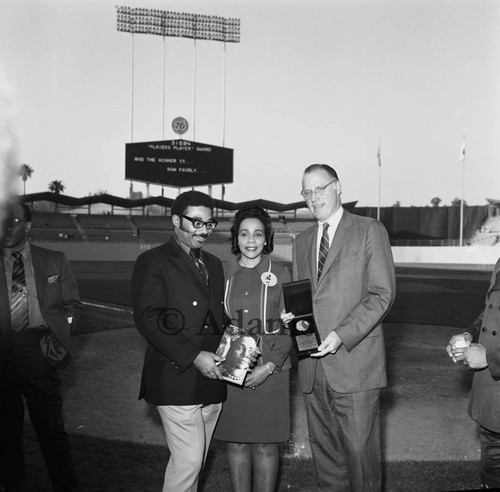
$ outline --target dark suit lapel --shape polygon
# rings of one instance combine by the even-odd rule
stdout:
[[[207,286],[201,277],[201,275],[199,275],[202,282],[204,288],[209,290],[210,299],[210,303],[213,304],[215,291],[213,287],[215,281],[217,282],[218,273],[216,269],[215,270],[215,265],[213,261],[206,255],[202,253],[204,262],[208,270],[209,274],[209,285]],[[223,278],[219,280],[223,282]]]
[[[205,265],[208,271],[209,275],[209,279],[214,278],[216,275],[215,266],[211,260],[212,259],[202,252],[201,254],[201,258]],[[201,279],[201,274],[200,277]]]
[[[495,277],[492,276],[492,278],[488,292],[487,296],[496,291],[500,291],[500,268],[496,273]]]
[[[186,272],[190,272],[191,276],[193,279],[194,284],[204,291],[208,297],[209,289],[194,262],[189,255],[182,248],[177,242],[173,236],[166,245],[168,254],[174,256],[178,258],[180,262],[184,264]],[[211,274],[211,268],[206,264],[209,272],[209,277]]]
[[[314,292],[317,282],[317,263],[316,253],[317,247],[317,236],[318,226],[311,226],[311,227],[302,233],[296,239],[296,244],[295,259],[297,263],[297,269],[298,281],[309,277]]]
[[[318,284],[317,275],[317,254],[318,246],[317,242],[318,230],[318,225],[312,229],[311,234],[315,234],[312,238],[307,238],[307,244],[312,244],[312,250],[310,250],[309,255],[304,256],[309,258],[309,263],[310,277],[313,293],[316,289]]]
[[[43,255],[39,251],[36,247],[30,245],[32,262],[33,266],[37,291],[37,296],[40,302],[40,306],[43,307],[42,303],[44,292],[45,284],[47,280],[46,277],[46,272],[45,259]]]
[[[341,219],[334,236],[327,258],[324,265],[322,275],[318,282],[318,286],[321,284],[326,273],[331,266],[334,262],[345,242],[346,244],[349,233],[349,228],[351,227],[352,223],[349,213],[344,210]]]
[[[4,251],[0,250],[1,255],[0,256],[0,327],[2,332],[6,335],[10,332],[10,305],[5,274],[5,269],[3,257],[3,252]]]

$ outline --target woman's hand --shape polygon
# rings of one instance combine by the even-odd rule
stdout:
[[[248,372],[245,381],[244,386],[248,388],[254,389],[258,386],[262,384],[271,374],[269,367],[265,364],[258,366],[253,368],[251,372]]]
[[[285,312],[285,309],[283,309],[280,316],[283,324],[288,325],[288,323],[294,319],[294,314],[290,312],[288,313]]]

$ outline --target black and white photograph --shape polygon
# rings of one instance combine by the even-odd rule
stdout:
[[[500,488],[500,1],[494,0],[0,0],[0,284],[0,492],[175,492],[458,491]],[[287,303],[287,284],[309,286]]]

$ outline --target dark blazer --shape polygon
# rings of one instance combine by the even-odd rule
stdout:
[[[473,341],[482,344],[486,349],[487,368],[474,372],[469,408],[469,415],[481,425],[492,431],[500,432],[500,260],[498,260],[495,267],[485,301],[485,307],[483,311],[475,320],[470,330],[473,336]]]
[[[158,247],[141,254],[136,261],[132,278],[132,302],[136,327],[148,343],[145,355],[139,398],[145,398],[149,403],[157,405],[183,405],[219,403],[226,398],[226,387],[224,381],[210,379],[202,375],[192,363],[201,351],[215,352],[222,336],[224,318],[223,295],[224,284],[221,260],[205,251],[203,258],[209,273],[210,287],[206,285],[195,264],[173,237],[169,241]]]
[[[330,385],[336,391],[344,393],[380,388],[386,385],[385,350],[381,321],[389,309],[395,297],[395,272],[389,240],[385,228],[379,221],[354,215],[344,210],[323,268],[322,276],[317,282],[317,225],[310,227],[295,239],[293,251],[294,280],[311,279],[313,295],[313,313],[322,339],[326,338],[330,331],[335,330],[343,343],[336,354],[330,354],[318,360],[309,357],[299,360],[299,371],[302,390],[309,394],[313,388],[316,364],[321,362]]]
[[[42,314],[48,326],[62,344],[70,351],[71,326],[74,325],[82,311],[82,305],[80,301],[78,287],[66,257],[62,252],[50,250],[30,244],[30,247],[38,298]],[[10,308],[6,282],[3,255],[3,250],[0,250],[0,373],[3,368],[10,336]],[[72,325],[68,321],[68,317],[73,317]]]

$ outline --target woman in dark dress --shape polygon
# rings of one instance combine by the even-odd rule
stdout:
[[[260,356],[255,367],[247,375],[242,387],[228,383],[228,396],[216,429],[214,437],[226,442],[226,449],[232,486],[235,492],[248,492],[252,490],[252,477],[254,490],[270,492],[275,491],[279,465],[278,443],[289,439],[289,370],[291,366],[288,354],[291,347],[291,341],[281,322],[280,316],[283,306],[281,288],[283,283],[290,281],[290,272],[283,263],[272,261],[265,256],[273,251],[273,230],[270,216],[259,206],[247,206],[237,212],[231,231],[233,254],[238,255],[233,262],[224,265],[226,283],[225,306],[233,325],[246,329],[249,334],[259,339]]]

